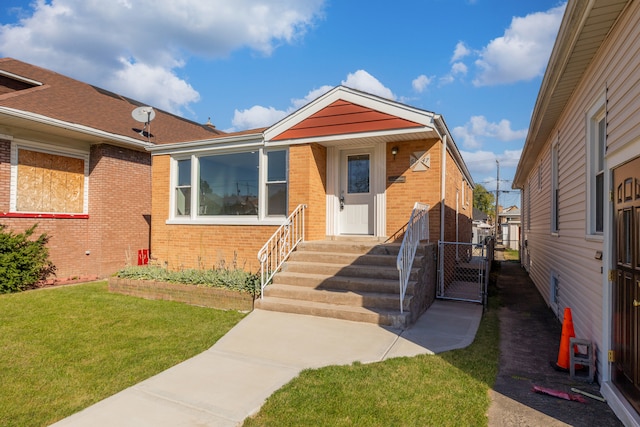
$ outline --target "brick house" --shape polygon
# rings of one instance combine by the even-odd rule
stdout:
[[[214,136],[204,140],[195,140],[149,147],[152,157],[152,200],[151,217],[152,255],[158,262],[172,268],[213,267],[234,262],[255,272],[258,268],[257,252],[297,206],[306,205],[305,240],[321,240],[338,236],[369,236],[380,241],[395,240],[400,236],[416,201],[430,205],[430,239],[471,242],[473,181],[441,115],[348,88],[338,86],[269,128]]]
[[[103,277],[116,271],[128,262],[137,263],[138,250],[149,249],[151,213],[151,156],[145,149],[161,144],[214,137],[222,133],[210,126],[197,124],[157,109],[149,129],[132,118],[132,111],[143,104],[47,70],[9,58],[1,58],[0,63],[0,222],[19,232],[38,222],[37,232],[47,232],[51,237],[49,244],[51,259],[57,267],[57,279]]]

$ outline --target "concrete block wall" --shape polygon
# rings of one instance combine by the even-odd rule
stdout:
[[[415,289],[410,308],[411,315],[410,324],[415,323],[421,314],[425,312],[435,301],[437,281],[437,243],[433,243],[421,242],[419,250],[414,261],[414,267],[419,266],[419,279]]]

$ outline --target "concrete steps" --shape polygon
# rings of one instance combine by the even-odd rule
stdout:
[[[396,260],[400,244],[382,244],[375,242],[341,240],[339,241],[323,241],[303,242],[274,277],[272,283],[265,288],[264,298],[256,301],[256,308],[268,310],[327,317],[399,327],[405,327],[410,316],[409,308],[419,270],[412,270],[403,307],[404,313],[400,313],[399,282]]]

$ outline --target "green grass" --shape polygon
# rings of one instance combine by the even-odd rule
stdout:
[[[519,252],[520,251],[511,249],[505,248],[503,253],[504,255],[504,260],[507,261],[511,261],[515,260],[515,261],[519,260]]]
[[[467,348],[443,353],[439,355],[426,355],[409,358],[398,358],[372,364],[355,364],[348,366],[335,366],[305,371],[270,397],[256,416],[245,421],[244,426],[422,426],[487,426],[486,415],[490,401],[488,391],[494,384],[497,375],[499,358],[499,334],[496,298],[490,298],[490,308],[485,312],[474,343]]]
[[[48,425],[197,354],[208,348],[238,322],[245,315],[234,311],[222,311],[163,301],[152,301],[108,293],[106,281],[67,287],[52,288],[0,296],[0,426],[39,426]]]

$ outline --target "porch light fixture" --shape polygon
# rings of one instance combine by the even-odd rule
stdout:
[[[393,156],[394,160],[395,160],[396,155],[397,155],[399,150],[398,146],[394,146],[391,150],[391,152]]]

